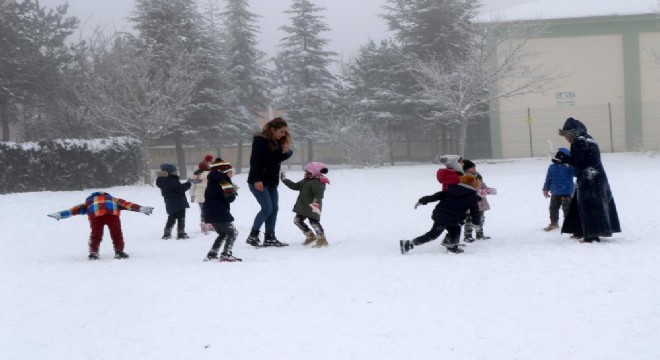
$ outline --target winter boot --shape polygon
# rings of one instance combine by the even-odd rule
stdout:
[[[412,241],[408,240],[400,240],[400,243],[401,253],[404,255],[412,249],[414,248],[414,245]]]
[[[557,222],[552,222],[542,230],[547,231],[551,231],[555,229],[559,228],[559,227]]]
[[[288,243],[284,243],[279,241],[276,237],[274,233],[265,233],[265,236],[263,244],[264,247],[284,247],[289,245]]]
[[[598,237],[586,237],[582,239],[579,241],[582,243],[587,243],[600,242],[600,238]]]
[[[475,240],[472,236],[472,232],[470,231],[471,232],[464,231],[464,239],[463,239],[465,243],[471,243],[475,241]],[[447,235],[447,239],[448,237],[450,235]]]
[[[99,254],[96,252],[90,252],[88,256],[88,260],[98,260],[99,258]]]
[[[189,237],[187,233],[186,234],[184,230],[179,230],[177,236],[177,240],[181,240],[188,239]]]
[[[490,237],[483,234],[483,231],[477,231],[476,234],[476,239],[479,240],[485,240],[490,239]]]
[[[125,259],[129,258],[129,255],[123,251],[116,251],[115,254],[114,258],[117,259]]]
[[[218,258],[218,253],[215,251],[211,250],[209,252],[204,260],[205,261],[217,260]]]
[[[171,239],[171,231],[173,230],[169,229],[165,229],[164,231],[164,235],[162,237],[163,240],[167,240]]]
[[[220,257],[220,261],[223,262],[242,262],[242,259],[238,258],[234,256],[230,253],[225,253],[223,252]]]
[[[208,233],[209,231],[206,223],[200,223],[200,227],[201,231],[204,235],[208,235]]]
[[[462,250],[458,245],[447,246],[447,251],[453,253],[458,254],[464,252],[463,248]]]
[[[261,245],[259,237],[259,230],[251,230],[251,231],[246,241],[247,244],[255,247],[259,247]]]
[[[307,230],[309,231],[304,232],[304,234],[306,237],[305,242],[304,240],[303,245],[309,245],[317,240],[317,238],[315,234],[312,230]]]
[[[315,248],[327,247],[328,245],[328,243],[324,234],[320,234],[322,235],[319,235],[316,242],[313,246]]]

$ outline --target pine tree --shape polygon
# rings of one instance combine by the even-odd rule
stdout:
[[[333,104],[337,97],[335,76],[329,71],[328,67],[336,53],[324,50],[329,40],[322,38],[320,34],[330,29],[323,21],[324,17],[318,13],[325,9],[316,6],[307,0],[294,0],[290,9],[284,12],[290,15],[291,25],[280,27],[287,35],[280,42],[281,51],[275,60],[279,84],[276,105],[283,110],[293,132],[298,136],[309,140],[320,138],[323,123],[328,119],[333,108]]]
[[[256,48],[258,29],[256,15],[248,11],[248,0],[228,0],[223,16],[225,23],[225,44],[228,57],[228,74],[230,74],[230,86],[238,100],[239,108],[237,112],[241,117],[241,122],[254,128],[256,115],[267,108],[269,102],[271,82],[268,78],[264,60],[267,55]]]
[[[41,7],[37,0],[24,0],[20,2],[7,4],[4,0],[0,0],[0,121],[2,125],[2,141],[9,141],[9,119],[19,103],[23,108],[23,112],[37,113],[36,117],[41,114],[37,108],[43,100],[55,94],[54,87],[57,82],[59,68],[69,60],[69,54],[64,43],[65,39],[77,28],[78,20],[74,17],[66,17],[68,6],[63,4],[54,10]]]

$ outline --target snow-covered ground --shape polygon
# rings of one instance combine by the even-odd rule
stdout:
[[[402,257],[397,241],[419,235],[430,229],[432,205],[412,209],[417,199],[440,189],[435,179],[436,165],[412,165],[359,170],[331,168],[322,221],[331,246],[316,250],[300,245],[304,237],[292,223],[296,193],[281,185],[277,237],[292,244],[286,248],[252,249],[244,241],[258,207],[241,174],[234,178],[242,188],[232,208],[240,234],[233,254],[244,259],[243,263],[201,262],[214,238],[197,230],[199,210],[194,203],[187,216],[189,241],[160,240],[166,216],[159,189],[145,185],[103,189],[120,198],[156,208],[152,216],[123,211],[122,219],[129,260],[113,260],[111,242],[106,230],[99,261],[87,261],[88,219],[82,215],[56,222],[45,215],[79,203],[93,190],[0,195],[0,278],[4,294],[0,298],[0,359],[106,359],[110,360],[221,359],[616,359],[654,360],[660,358],[660,247],[655,184],[660,175],[660,158],[652,154],[603,154],[624,232],[597,244],[581,244],[556,231],[546,233],[542,229],[548,222],[548,201],[540,193],[549,159],[542,158],[476,163],[487,184],[498,189],[498,195],[488,197],[493,209],[486,213],[485,233],[493,239],[466,245],[463,255],[447,254],[438,240],[416,248]],[[301,179],[301,171],[288,171],[290,179]]]

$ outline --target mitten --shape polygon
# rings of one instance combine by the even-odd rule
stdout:
[[[320,206],[318,203],[314,202],[310,204],[311,209],[312,207],[312,212],[317,213],[319,215],[321,215],[321,211]]]
[[[418,201],[418,202],[415,203],[414,208],[415,209],[417,209],[418,206],[422,205],[422,203]]]
[[[153,207],[147,206],[142,206],[139,211],[142,213],[146,215],[151,215],[151,214],[153,211]]]
[[[60,220],[62,218],[60,213],[58,212],[50,214],[46,215],[48,216],[54,218],[58,220]]]

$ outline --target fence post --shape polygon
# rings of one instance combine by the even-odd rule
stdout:
[[[609,123],[610,136],[611,152],[614,153],[613,137],[613,133],[612,116],[611,104],[612,103],[608,102]]]
[[[533,148],[532,133],[532,125],[531,127],[532,121],[531,112],[529,107],[528,106],[527,113],[527,119],[529,135],[530,152],[532,159],[534,156]]]

